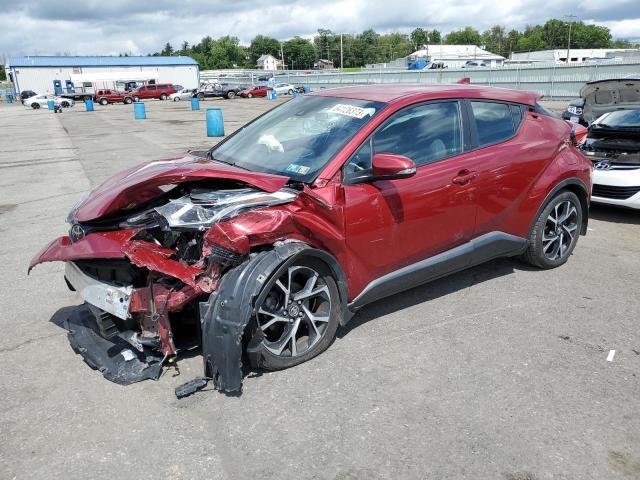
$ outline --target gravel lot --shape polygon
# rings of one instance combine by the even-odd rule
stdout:
[[[640,212],[594,206],[587,236],[580,239],[574,255],[562,269],[538,272],[514,260],[495,261],[371,305],[360,311],[327,352],[298,368],[246,378],[242,397],[228,397],[210,389],[178,402],[172,389],[202,372],[200,356],[181,360],[179,373],[169,369],[160,380],[123,387],[107,382],[71,351],[64,332],[50,321],[80,300],[64,284],[61,264],[45,264],[26,274],[29,259],[49,240],[66,232],[65,215],[81,194],[117,171],[137,163],[211,145],[205,133],[205,111],[192,112],[188,103],[149,101],[146,121],[134,121],[131,106],[111,105],[88,114],[80,104],[61,115],[14,106],[0,105],[0,259],[4,272],[0,277],[0,384],[4,395],[0,408],[0,479],[21,479],[351,479],[636,479],[640,478],[640,294]],[[274,101],[237,99],[206,101],[201,106],[222,106],[228,133],[274,105]],[[611,349],[616,351],[613,361],[606,361]]]

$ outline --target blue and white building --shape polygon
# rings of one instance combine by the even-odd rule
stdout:
[[[59,94],[70,93],[72,89],[87,88],[116,88],[128,82],[149,83],[170,83],[183,86],[185,88],[197,88],[199,84],[199,65],[193,58],[185,56],[130,56],[126,57],[106,56],[28,56],[24,57],[10,58],[6,66],[7,77],[13,84],[16,92],[32,90],[40,94],[51,93]]]

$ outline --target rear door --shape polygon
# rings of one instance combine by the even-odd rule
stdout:
[[[476,166],[473,168],[479,173],[475,181],[477,188],[477,221],[473,237],[496,231],[522,236],[524,232],[516,231],[512,226],[514,219],[519,216],[519,206],[528,193],[535,180],[544,169],[545,163],[555,156],[558,146],[549,140],[549,132],[545,132],[545,127],[539,115],[529,111],[528,106],[495,101],[469,100],[470,126]]]
[[[144,98],[155,98],[158,96],[157,87],[156,85],[147,85],[146,90],[146,97]]]
[[[474,165],[474,157],[464,153],[464,127],[461,102],[455,100],[426,103],[407,107],[392,115],[352,157],[344,167],[345,191],[346,244],[363,268],[357,269],[367,272],[363,278],[355,279],[353,286],[357,290],[372,280],[388,273],[451,249],[468,241],[474,229],[476,208],[474,203],[471,176],[465,177]],[[371,170],[371,160],[373,153],[398,153],[410,158],[417,164],[417,172],[413,177],[394,180],[367,181],[366,176]]]

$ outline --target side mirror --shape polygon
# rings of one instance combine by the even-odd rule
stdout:
[[[373,180],[386,179],[398,179],[412,177],[416,172],[416,165],[411,159],[403,155],[388,153],[379,153],[374,155],[372,162],[372,174]]]

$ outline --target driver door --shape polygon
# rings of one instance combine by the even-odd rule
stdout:
[[[473,155],[463,153],[463,136],[462,105],[457,100],[426,103],[407,107],[393,114],[361,147],[344,166],[345,215],[346,244],[359,266],[351,268],[351,289],[356,295],[372,280],[451,249],[469,241],[475,225],[474,185],[472,181],[460,182],[461,174],[473,170]],[[377,153],[393,153],[406,156],[416,163],[417,171],[413,177],[393,180],[377,180],[370,178],[372,156]]]

